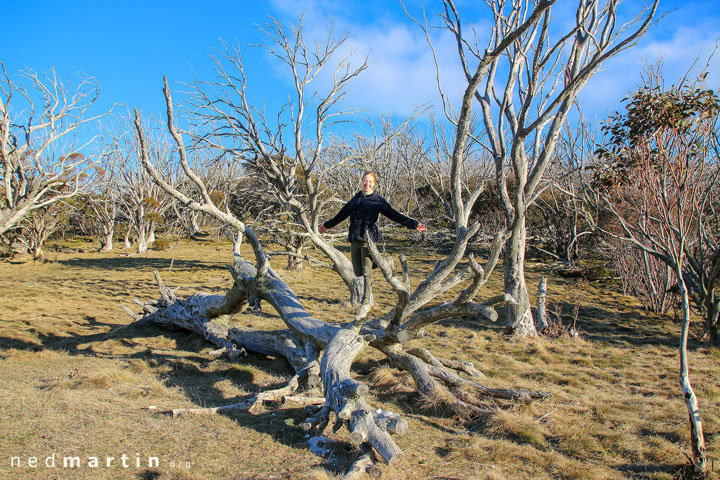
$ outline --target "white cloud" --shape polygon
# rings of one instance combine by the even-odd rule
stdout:
[[[700,69],[704,68],[720,37],[720,31],[715,24],[713,29],[701,27],[697,28],[679,27],[671,38],[665,41],[655,40],[639,50],[638,56],[649,60],[662,59],[664,67],[666,82],[672,83],[676,82],[692,68],[691,73],[697,74]],[[720,81],[720,53],[716,53],[710,60],[708,83],[717,85]]]
[[[399,6],[363,15],[357,14],[364,5],[356,2],[334,2],[327,0],[305,0],[301,2],[286,0],[272,0],[273,7],[293,23],[303,13],[306,32],[324,32],[332,16],[337,32],[349,31],[351,38],[341,55],[354,50],[358,62],[369,56],[369,68],[350,83],[343,106],[406,116],[419,105],[439,102],[434,61],[423,32],[406,17]],[[618,109],[620,100],[638,86],[644,62],[652,63],[663,57],[666,80],[669,84],[678,80],[699,56],[703,65],[720,34],[714,18],[693,19],[695,12],[681,7],[673,22],[670,16],[665,19],[661,25],[652,29],[640,43],[603,64],[602,69],[581,92],[580,105],[585,114],[591,117],[605,118],[608,111]],[[432,30],[433,40],[440,65],[442,85],[453,101],[459,103],[465,83],[459,64],[455,41],[446,30]],[[708,79],[710,87],[716,86],[720,81],[720,53],[713,58]],[[466,15],[475,15],[478,33],[482,36],[490,27],[482,22],[482,9],[475,9]],[[552,13],[555,21],[561,23],[570,10],[556,10]],[[623,4],[626,12],[637,12],[642,6],[632,0],[629,5]],[[332,77],[332,69],[328,69],[320,80],[320,84],[328,85]]]
[[[303,20],[306,38],[310,39],[313,31],[325,32],[329,21],[333,22],[337,34],[347,31],[350,37],[343,49],[337,53],[337,60],[353,52],[354,64],[358,65],[367,57],[369,67],[350,83],[343,103],[344,107],[407,116],[419,106],[439,102],[435,64],[424,34],[420,28],[405,17],[399,4],[392,13],[397,14],[395,19],[390,13],[374,12],[378,15],[371,19],[366,16],[357,20],[350,9],[362,7],[340,7],[338,3],[325,0],[305,1],[301,4],[284,0],[273,0],[272,4],[280,14],[285,15],[290,23],[296,23],[300,15],[304,15]],[[454,95],[464,80],[458,64],[455,42],[447,32],[435,32],[433,39],[440,66],[443,86]],[[333,68],[327,68],[318,80],[320,90],[326,89],[332,80]]]
[[[395,24],[382,29],[365,30],[361,36],[352,39],[359,51],[369,50],[369,68],[350,88],[349,93],[354,103],[363,108],[405,115],[409,114],[418,106],[438,101],[437,72],[430,48],[427,44],[423,32],[411,30],[408,26]],[[455,90],[462,80],[453,43],[446,35],[436,37],[434,41],[440,67],[443,86]]]
[[[603,70],[592,79],[580,95],[581,106],[587,115],[604,118],[607,110],[621,109],[620,100],[625,97],[640,86],[644,65],[652,65],[662,60],[665,85],[669,86],[679,81],[691,68],[697,59],[695,67],[691,71],[691,78],[698,73],[699,69],[704,67],[720,36],[720,30],[679,27],[667,38],[650,38],[603,64]],[[707,81],[710,88],[716,87],[720,82],[720,51],[711,60]]]

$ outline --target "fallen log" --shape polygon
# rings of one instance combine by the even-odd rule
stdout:
[[[543,398],[548,394],[516,389],[492,389],[459,376],[456,372],[463,372],[477,379],[483,375],[467,362],[436,359],[427,349],[417,347],[404,352],[400,343],[380,330],[374,322],[357,326],[353,322],[332,324],[318,320],[307,313],[286,283],[270,269],[265,277],[258,281],[255,267],[237,256],[232,270],[234,283],[227,295],[194,294],[181,301],[155,274],[162,296],[158,299],[144,304],[142,320],[184,328],[200,335],[227,352],[251,352],[286,358],[296,373],[282,388],[261,392],[238,403],[208,408],[176,408],[169,411],[174,416],[189,414],[229,414],[239,411],[251,411],[264,403],[318,407],[300,427],[314,436],[323,434],[334,414],[336,419],[335,430],[344,426],[350,430],[350,441],[359,446],[368,446],[389,465],[396,465],[405,455],[392,439],[391,434],[404,435],[408,430],[408,423],[400,414],[372,408],[367,401],[369,386],[352,378],[351,369],[355,357],[368,345],[385,353],[392,364],[411,373],[421,394],[441,399],[456,414],[463,417],[484,415],[490,412],[478,405],[478,399],[467,393],[469,386],[479,397],[488,396],[516,400]],[[232,321],[232,316],[240,313],[250,305],[262,301],[270,302],[289,328],[264,331],[242,327]],[[298,396],[296,391],[321,388],[325,396]],[[367,458],[356,467],[366,468]],[[420,312],[424,320],[428,316]]]
[[[242,234],[252,249],[255,259],[254,264],[236,256],[230,270],[235,282],[225,296],[197,293],[181,300],[156,275],[161,297],[151,302],[140,302],[142,313],[126,312],[137,322],[150,322],[181,327],[200,335],[233,357],[239,357],[244,351],[287,358],[295,374],[284,387],[255,395],[238,403],[206,409],[174,409],[174,414],[193,413],[214,414],[241,409],[250,410],[265,401],[278,402],[292,397],[300,390],[322,389],[324,401],[322,406],[306,405],[310,417],[301,425],[305,431],[319,435],[325,430],[333,414],[336,419],[334,429],[349,428],[351,441],[367,451],[348,472],[349,479],[361,474],[363,470],[378,473],[371,465],[373,454],[393,466],[403,458],[403,453],[390,435],[407,433],[407,423],[399,414],[373,409],[367,401],[369,387],[351,376],[352,361],[367,345],[384,353],[392,364],[410,372],[421,395],[449,407],[458,415],[483,415],[482,396],[529,400],[546,396],[541,392],[507,389],[492,389],[461,377],[457,372],[463,372],[477,378],[479,371],[461,362],[441,361],[425,350],[403,350],[404,344],[414,341],[425,326],[460,316],[497,320],[494,304],[499,301],[510,301],[507,295],[478,302],[474,300],[494,269],[509,232],[503,230],[496,234],[487,260],[482,267],[467,255],[467,247],[480,228],[478,223],[469,224],[469,211],[464,212],[459,175],[451,177],[455,214],[454,223],[455,242],[446,258],[438,262],[432,272],[411,292],[407,265],[403,258],[403,280],[396,278],[397,273],[380,254],[371,240],[367,242],[373,259],[397,295],[398,301],[392,310],[371,322],[363,315],[339,325],[319,320],[308,313],[290,288],[270,266],[269,260],[253,230],[227,208],[219,208],[202,178],[190,165],[182,134],[174,125],[173,105],[168,84],[164,78],[168,130],[176,142],[181,169],[187,182],[172,186],[152,163],[139,114],[135,110],[135,123],[143,166],[159,186],[188,209],[206,214]],[[287,327],[263,332],[238,325],[233,318],[248,308],[260,309],[263,302],[270,304]],[[299,210],[298,214],[310,238],[319,239],[319,210]],[[428,303],[469,279],[473,281],[451,302],[433,306]],[[462,156],[453,155],[454,172],[462,171]],[[260,151],[265,161],[275,162],[265,151]],[[188,186],[193,188],[192,194],[179,190]],[[469,259],[469,265],[460,265],[462,259]],[[481,190],[470,195],[475,201]],[[311,186],[312,176],[304,178]]]

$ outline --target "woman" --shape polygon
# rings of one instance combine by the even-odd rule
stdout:
[[[376,222],[380,213],[399,224],[422,233],[426,231],[425,225],[394,210],[382,196],[375,192],[377,184],[376,174],[371,171],[363,173],[362,180],[363,190],[359,192],[348,202],[341,209],[336,216],[322,224],[319,228],[321,235],[350,216],[350,225],[348,235],[348,240],[351,244],[351,256],[355,277],[364,277],[364,292],[361,309],[358,313],[358,317],[366,315],[373,303],[372,290],[372,261],[366,243],[365,233],[368,232],[373,242],[378,242],[379,234]]]

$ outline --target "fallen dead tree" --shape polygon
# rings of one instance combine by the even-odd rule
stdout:
[[[368,245],[373,259],[397,295],[396,306],[373,321],[361,315],[339,324],[319,320],[308,313],[290,288],[273,270],[257,236],[241,219],[216,205],[201,176],[191,168],[182,134],[175,128],[171,94],[165,79],[164,88],[167,110],[167,126],[176,143],[181,168],[194,194],[187,194],[167,182],[151,162],[140,116],[135,111],[135,123],[140,143],[141,161],[156,183],[185,207],[211,216],[241,233],[254,252],[254,262],[236,256],[231,271],[234,281],[232,288],[224,295],[197,293],[181,300],[156,275],[160,291],[160,299],[141,304],[144,311],[139,315],[128,311],[135,319],[183,328],[200,335],[234,357],[245,351],[286,358],[296,373],[283,388],[260,393],[238,404],[199,409],[172,410],[173,415],[188,413],[216,413],[235,410],[250,410],[263,402],[283,402],[297,393],[321,389],[323,404],[315,405],[316,393],[306,401],[309,417],[302,427],[312,435],[321,435],[334,417],[334,430],[348,427],[351,441],[360,447],[361,456],[347,474],[353,477],[370,468],[373,454],[392,466],[404,456],[391,435],[407,433],[407,423],[399,414],[375,410],[368,402],[369,387],[355,380],[350,373],[354,359],[364,348],[373,348],[383,353],[390,364],[412,375],[418,392],[432,402],[462,416],[479,416],[489,413],[483,406],[483,399],[489,397],[523,401],[546,397],[547,393],[518,389],[492,389],[478,382],[482,374],[466,362],[437,358],[427,349],[413,345],[423,328],[440,321],[463,316],[497,320],[496,305],[515,301],[505,294],[479,301],[476,297],[494,269],[509,232],[501,231],[494,235],[490,251],[482,266],[467,254],[468,246],[481,228],[477,223],[470,224],[470,213],[484,186],[480,185],[462,199],[461,174],[465,157],[473,97],[467,98],[457,128],[456,144],[452,157],[451,187],[455,226],[454,245],[448,254],[414,290],[410,284],[407,263],[402,261],[401,279],[372,243]],[[284,329],[264,331],[236,326],[230,319],[248,308],[258,308],[263,301],[271,305],[285,325]],[[465,284],[453,301],[431,305],[435,299]],[[488,55],[501,55],[510,39],[506,39]],[[319,236],[316,224],[311,235]]]
[[[141,316],[127,310],[136,320],[181,328],[196,333],[224,350],[233,359],[244,351],[286,358],[296,373],[283,388],[261,392],[239,403],[209,408],[170,410],[173,416],[184,414],[214,414],[241,410],[248,411],[263,403],[273,403],[318,405],[317,393],[308,398],[307,393],[319,388],[324,392],[323,402],[301,427],[314,436],[322,435],[334,414],[337,429],[346,424],[350,432],[350,440],[357,445],[369,444],[380,458],[393,466],[404,455],[389,434],[406,434],[407,423],[400,415],[376,410],[365,400],[369,387],[353,379],[350,372],[354,358],[366,347],[376,348],[386,354],[391,364],[412,374],[420,394],[433,398],[460,416],[475,416],[489,413],[480,406],[483,397],[528,400],[545,397],[546,393],[517,389],[491,389],[458,374],[477,377],[482,374],[466,363],[436,358],[425,348],[404,349],[403,344],[413,339],[409,333],[436,321],[454,316],[483,313],[494,319],[494,310],[487,304],[469,302],[453,305],[447,304],[424,309],[404,322],[395,322],[395,318],[403,318],[398,307],[384,317],[365,323],[361,320],[340,324],[333,324],[316,319],[305,310],[287,284],[266,264],[266,274],[259,278],[257,266],[237,256],[231,269],[234,279],[233,287],[224,295],[197,293],[179,300],[173,290],[165,286],[156,272],[161,298],[144,304]],[[229,320],[249,307],[257,306],[261,300],[271,304],[288,328],[268,331],[238,327]],[[299,398],[292,396],[299,391],[306,393]],[[393,283],[401,281],[390,277]],[[383,259],[378,254],[375,261]]]

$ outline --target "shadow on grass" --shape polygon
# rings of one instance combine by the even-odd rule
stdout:
[[[619,343],[634,347],[654,345],[661,345],[675,348],[679,344],[681,327],[665,319],[660,320],[647,315],[639,308],[634,308],[624,312],[612,311],[613,306],[628,310],[627,306],[614,301],[607,309],[591,305],[581,305],[577,321],[575,325],[581,337],[591,341]],[[494,323],[482,318],[477,319],[467,318],[458,323],[457,319],[450,319],[447,324],[459,325],[480,330],[487,330],[504,331],[505,319],[505,307],[496,308],[498,315],[498,321]],[[557,319],[554,310],[559,307],[561,313],[560,317],[563,325],[572,326],[574,321],[573,310],[576,305],[566,302],[554,302],[548,305],[548,319]],[[699,348],[706,344],[691,339],[688,348]],[[535,307],[532,315],[536,314]]]
[[[310,295],[298,295],[298,299],[301,301],[306,301],[315,302],[319,304],[334,305],[344,305],[349,300],[345,299],[329,299],[321,297]]]
[[[74,355],[121,360],[139,359],[145,361],[152,367],[161,366],[170,373],[159,373],[167,386],[175,386],[184,391],[186,396],[194,403],[201,406],[213,405],[228,401],[220,391],[211,386],[216,382],[229,379],[237,386],[247,391],[255,392],[269,388],[276,388],[284,385],[285,381],[279,381],[274,385],[256,384],[252,375],[249,371],[233,368],[215,368],[210,374],[202,368],[223,359],[201,354],[202,349],[215,348],[212,344],[179,328],[170,329],[150,324],[138,325],[131,324],[108,332],[84,335],[76,335],[69,337],[44,334],[39,334],[39,343],[32,343],[0,337],[0,347],[35,350],[50,349]],[[227,365],[239,365],[258,369],[280,378],[292,376],[288,364],[260,355],[251,354],[240,363],[227,361]],[[145,340],[152,337],[171,340],[175,343],[172,348],[185,353],[185,355],[167,353],[162,349],[155,350],[134,340],[139,339]],[[94,350],[92,346],[110,340],[118,342],[137,351],[125,353],[101,352]]]
[[[695,476],[691,465],[687,464],[654,465],[650,464],[627,464],[613,467],[616,470],[625,474],[630,474],[632,478],[640,480],[645,479],[652,479],[657,478],[657,474],[667,474],[671,475],[673,479],[682,480],[689,480],[699,478]]]
[[[674,347],[678,345],[680,328],[678,325],[676,331],[670,331],[670,322],[647,318],[642,311],[633,309],[625,312],[620,312],[594,306],[585,306],[581,305],[576,326],[582,336],[589,340],[623,343],[633,346],[662,345]],[[575,306],[569,303],[558,303],[563,313],[562,317],[564,325],[570,325],[574,320],[573,316],[565,314],[572,312]],[[623,307],[618,302],[617,307]]]
[[[642,436],[658,436],[663,438],[669,442],[676,445],[682,443],[682,436],[678,433],[674,431],[653,430],[645,428],[640,430],[639,433]],[[709,434],[705,433],[705,437],[706,443],[710,442]]]
[[[148,362],[152,368],[164,366],[163,373],[153,372],[165,380],[167,386],[177,386],[191,402],[199,407],[216,406],[237,402],[243,398],[229,399],[216,384],[227,379],[249,392],[276,387],[285,382],[279,380],[273,385],[257,384],[251,372],[221,365],[208,371],[206,367],[217,359],[203,355],[200,351],[211,346],[190,332],[151,325],[129,325],[108,332],[72,336],[40,335],[39,344],[0,336],[0,347],[37,350],[48,348],[71,354],[118,359],[141,359]],[[673,325],[666,321],[652,322],[620,302],[610,302],[609,306],[600,307],[594,306],[581,307],[578,327],[583,337],[596,341],[614,341],[632,345],[677,345],[677,333],[671,334],[667,328]],[[304,433],[298,426],[306,417],[303,409],[287,409],[279,410],[262,409],[257,413],[234,413],[226,415],[238,425],[268,435],[278,442],[296,448],[307,448]],[[171,259],[133,257],[73,259],[58,262],[72,267],[114,270],[149,268],[166,269]],[[383,388],[377,388],[374,395],[382,402],[397,405],[399,410],[449,434],[456,433],[418,411],[419,395],[415,392],[382,392]],[[483,319],[462,318],[443,321],[440,325],[460,325],[476,330],[501,332],[504,328],[504,312],[500,311],[497,324]],[[272,373],[279,378],[288,378],[291,374],[290,370],[262,356],[253,355],[239,363]],[[185,352],[177,355],[153,350],[137,340],[160,337],[172,339],[175,344],[174,349]],[[129,347],[135,346],[141,350],[127,353],[99,352],[93,350],[93,345],[110,340],[118,341]],[[184,270],[207,269],[225,270],[223,266],[200,261],[176,260],[172,269]],[[640,475],[652,468],[656,472],[678,471],[679,466],[625,465],[616,469]],[[369,362],[365,365],[356,362],[354,370],[365,375],[378,363]],[[93,317],[87,316],[83,319],[89,326],[114,326],[99,322]],[[332,303],[336,300],[324,300],[310,295],[301,299]],[[433,264],[433,260],[411,259],[411,265],[422,263]],[[560,303],[564,312],[571,312],[574,306],[569,303]],[[323,462],[323,467],[332,472],[335,467]],[[623,312],[612,311],[613,306],[623,306]],[[153,478],[153,472],[149,471],[140,478]],[[270,314],[256,313],[264,317],[275,317]],[[566,314],[563,319],[567,325],[569,319]],[[347,469],[338,467],[338,473]],[[339,450],[338,458],[343,456]]]
[[[113,271],[134,270],[144,268],[149,268],[161,270],[167,270],[173,261],[173,270],[178,271],[193,271],[198,269],[226,271],[226,267],[213,262],[207,262],[196,260],[187,260],[177,259],[173,260],[169,258],[151,258],[138,256],[128,257],[121,256],[116,258],[73,258],[56,261],[58,263],[67,266],[77,268],[102,269]]]
[[[284,386],[293,374],[286,361],[251,353],[248,357],[234,362],[203,354],[203,350],[216,347],[203,339],[180,329],[170,329],[150,324],[131,324],[106,332],[83,335],[63,336],[39,333],[37,343],[6,337],[0,337],[0,349],[13,349],[34,351],[53,350],[72,355],[119,360],[141,360],[147,363],[151,370],[162,369],[153,372],[166,386],[179,388],[188,400],[199,408],[212,407],[237,403],[257,392]],[[240,412],[222,413],[239,425],[268,435],[278,442],[294,448],[308,448],[305,433],[299,426],[307,417],[303,408],[291,409],[273,409],[269,407],[260,407],[256,413]],[[175,354],[163,350],[156,350],[139,341],[154,337],[168,339],[173,342],[172,349],[181,353]],[[106,341],[118,342],[136,351],[123,353],[97,351],[92,347]],[[235,387],[249,393],[235,398],[228,398],[228,394],[216,385],[229,380]],[[258,383],[257,374],[270,374],[271,382]],[[351,465],[338,460],[338,473]],[[152,471],[141,473],[139,478],[155,478]],[[98,324],[94,318],[85,318],[91,324]],[[323,463],[323,467],[328,468],[329,464]]]
[[[29,342],[19,339],[0,336],[0,350],[4,350],[15,349],[19,350],[40,351],[45,348],[42,344],[33,342]]]

